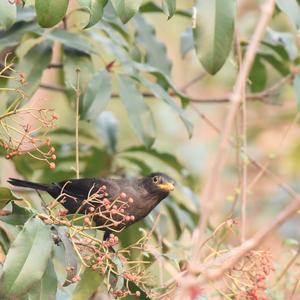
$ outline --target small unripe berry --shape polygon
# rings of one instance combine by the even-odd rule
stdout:
[[[54,162],[50,162],[49,165],[50,170],[51,169],[55,169],[56,168],[56,164]]]
[[[49,137],[45,140],[45,144],[49,146],[50,146],[51,142]]]
[[[124,200],[124,198],[125,200],[127,196],[126,193],[122,192],[121,194],[120,192],[120,198]]]
[[[129,203],[133,203],[134,201],[132,197],[129,197],[128,200]]]
[[[87,217],[85,217],[84,220],[84,224],[88,226],[92,226],[90,225],[92,224],[90,219]]]
[[[50,152],[53,153],[57,150],[52,146],[50,149]]]

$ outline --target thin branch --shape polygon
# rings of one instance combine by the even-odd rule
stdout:
[[[55,68],[63,68],[63,64],[55,64],[53,63],[48,65],[48,69]]]
[[[243,156],[241,162],[242,162],[241,167],[241,181],[240,179],[241,185],[241,242],[245,242],[246,229],[247,207],[247,178],[248,180],[247,171],[247,160],[245,156]],[[248,153],[247,140],[247,112],[246,89],[246,85],[241,94],[241,100],[242,104],[241,109],[241,148],[243,149],[244,153]],[[235,30],[235,41],[237,57],[238,66],[241,67],[242,63],[242,55],[240,38],[240,34],[238,25]],[[236,24],[237,23],[238,16],[242,1],[238,0],[237,3]],[[238,149],[238,152],[241,153],[240,149]]]
[[[48,90],[61,92],[66,93],[67,91],[67,89],[63,86],[50,85],[46,84],[40,84],[40,88],[46,89]]]
[[[225,272],[229,270],[247,253],[252,250],[256,248],[281,225],[288,219],[297,212],[300,208],[300,197],[298,196],[269,223],[261,227],[262,229],[255,234],[252,238],[245,241],[239,246],[232,249],[228,252],[222,255],[203,264],[190,264],[190,273],[197,273],[201,272],[206,278],[201,280],[202,284],[205,282],[212,280],[218,280]]]
[[[268,99],[273,96],[274,96],[283,85],[289,83],[293,78],[296,74],[300,73],[300,66],[296,66],[291,72],[291,73],[277,81],[270,87],[260,92],[254,93],[249,93],[245,96],[248,101],[255,101],[273,105],[276,104]],[[211,97],[213,98],[205,97],[200,98],[191,97],[187,96],[190,103],[213,104],[217,104],[228,103],[230,100],[231,94],[226,94],[226,95]],[[63,86],[43,84],[40,84],[40,88],[66,93],[69,90]],[[150,92],[143,92],[142,95],[146,98],[155,98],[154,94]],[[118,98],[121,96],[117,93],[114,93],[110,96],[113,98]],[[173,92],[168,93],[172,96],[176,96]],[[184,92],[184,89],[181,90]]]
[[[78,180],[80,175],[79,172],[79,118],[80,120],[79,111],[80,92],[79,82],[80,78],[80,70],[78,69],[76,69],[76,74],[77,78],[76,85],[76,91],[75,89],[76,95],[76,121],[75,126],[76,149],[76,177]]]
[[[242,100],[242,96],[246,87],[246,82],[254,60],[261,39],[264,33],[274,8],[274,0],[266,0],[261,9],[261,16],[251,40],[244,59],[237,77],[234,90],[230,98],[231,104],[225,122],[219,149],[213,165],[212,170],[205,187],[202,198],[202,209],[201,220],[197,228],[194,232],[193,241],[194,246],[192,250],[192,261],[197,261],[200,257],[199,245],[201,245],[201,241],[206,238],[204,234],[207,226],[209,216],[215,203],[215,194],[218,187],[219,177],[226,158],[229,144],[228,142],[235,117]]]
[[[296,197],[299,195],[298,194],[290,185],[285,182],[277,175],[274,172],[267,168],[267,166],[259,162],[248,153],[245,153],[243,149],[239,149],[241,150],[243,155],[246,156],[251,164],[260,171],[261,177],[264,173],[266,174],[280,187],[284,190],[292,197]],[[216,132],[221,135],[221,129],[220,129],[210,120],[201,112],[199,110],[194,104],[192,107],[201,119],[211,128]],[[237,147],[236,142],[232,139],[230,138],[228,142],[229,142],[232,147],[235,148]],[[249,186],[248,189],[249,191]]]
[[[184,85],[182,86],[180,90],[183,92],[184,92],[190,87],[196,83],[204,78],[207,74],[206,72],[203,72],[201,73],[191,80]]]

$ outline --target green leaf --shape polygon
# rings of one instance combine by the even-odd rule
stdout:
[[[124,269],[123,263],[122,262],[120,258],[116,255],[115,255],[111,257],[112,264],[113,263],[116,267],[116,271],[117,275],[111,273],[112,279],[115,279],[116,276],[116,280],[117,280],[113,287],[115,291],[116,290],[120,290],[123,288],[124,284],[124,278],[120,275],[123,273]]]
[[[0,299],[14,299],[27,293],[31,287],[32,287],[40,281],[46,269],[48,261],[50,257],[53,244],[49,227],[38,219],[30,219],[24,226],[23,230],[18,235],[11,247],[7,255],[3,266],[3,270],[0,279]]]
[[[101,137],[109,152],[109,153],[113,154],[116,153],[117,142],[118,126],[118,122],[116,118],[114,116],[112,112],[102,112],[97,119],[96,124],[96,130]]]
[[[79,4],[83,7],[88,9],[90,15],[89,22],[85,27],[86,28],[88,28],[96,24],[102,18],[103,14],[104,6],[106,5],[107,1],[108,0],[79,0]]]
[[[15,3],[9,3],[11,2],[7,0],[3,0],[1,1],[0,2],[0,29],[3,28],[6,30],[11,27],[14,23],[16,19],[16,7]]]
[[[77,300],[90,299],[93,294],[96,290],[103,280],[103,276],[98,273],[100,272],[95,272],[90,268],[86,268],[82,274],[81,275],[81,280],[80,280],[71,296],[68,300]]]
[[[181,100],[182,106],[185,107],[188,103],[188,97],[181,92],[173,83],[170,77],[166,74],[157,68],[152,66],[140,63],[134,62],[133,61],[133,65],[137,70],[150,73],[152,75],[157,79],[157,81],[161,83],[165,86],[173,90],[174,94],[178,96]],[[139,80],[138,77],[137,80]]]
[[[288,15],[288,16],[294,24],[297,30],[300,28],[300,6],[297,0],[275,0],[276,4],[279,8],[282,11]]]
[[[183,122],[188,132],[189,137],[191,137],[192,136],[193,126],[191,122],[186,114],[184,110],[179,107],[171,96],[159,85],[155,83],[153,83],[148,80],[141,78],[140,79],[140,80],[144,85],[146,87],[158,98],[161,99],[169,105],[179,116]]]
[[[196,8],[197,12],[196,17],[196,26],[194,30],[194,38],[196,51],[198,58],[208,73],[213,74],[217,73],[224,64],[230,52],[232,44],[234,31],[235,7],[235,0],[196,0]]]
[[[280,73],[281,75],[285,76],[290,73],[289,69],[289,65],[288,61],[286,62],[283,61],[279,59],[274,55],[272,54],[262,53],[258,55],[260,56],[260,57],[274,67],[274,69]]]
[[[169,20],[175,13],[176,11],[176,0],[163,0],[162,5],[163,10],[164,12],[168,17]]]
[[[8,47],[12,47],[18,45],[23,36],[27,33],[36,32],[37,32],[42,35],[43,30],[36,23],[28,22],[17,22],[7,31],[3,33],[1,33],[0,38],[0,51]]]
[[[132,147],[124,150],[124,152],[138,152],[145,153],[154,157],[162,161],[180,173],[182,172],[183,168],[182,164],[181,164],[175,156],[169,153],[161,152],[153,148],[150,148],[150,149],[140,146],[136,147]]]
[[[121,158],[125,159],[131,163],[135,165],[139,168],[143,175],[147,175],[151,173],[152,170],[150,166],[146,164],[143,160],[134,157],[124,156]]]
[[[298,113],[300,110],[300,75],[298,74],[296,75],[295,76],[293,82],[293,87],[295,95],[297,107]]]
[[[140,6],[141,2],[141,0],[111,0],[111,2],[117,14],[123,23],[127,23],[137,12]]]
[[[196,223],[193,217],[193,215],[185,206],[178,204],[172,196],[170,196],[170,198],[165,201],[166,206],[170,208],[169,211],[172,214],[173,211],[174,216],[172,216],[172,220],[174,223],[178,222],[181,229],[185,228],[186,227],[190,229],[191,231],[194,230]]]
[[[146,53],[146,60],[147,64],[158,69],[167,76],[169,76],[171,71],[172,64],[170,60],[167,55],[166,47],[164,44],[157,40],[156,36],[155,29],[152,25],[146,22],[142,15],[138,14],[134,19],[136,26],[136,39],[140,44],[144,46]]]
[[[1,221],[0,222],[0,248],[1,246],[5,254],[7,253],[12,242],[13,242],[20,231],[20,229],[16,226],[5,223]]]
[[[47,67],[50,62],[52,52],[50,43],[47,41],[39,44],[30,49],[24,57],[15,67],[17,71],[25,73],[26,83],[22,88],[23,92],[30,98],[39,86],[41,79],[42,73]],[[8,98],[8,102],[10,103],[15,100],[18,95],[15,93],[11,93]],[[19,88],[19,83],[11,81],[9,83],[9,87],[14,88]]]
[[[29,300],[56,300],[57,286],[57,277],[52,262],[49,258],[47,267],[42,278],[34,288],[30,290],[29,295]]]
[[[174,207],[171,205],[169,205],[166,203],[165,202],[167,211],[169,212],[170,218],[174,226],[175,231],[176,233],[176,237],[177,239],[181,236],[182,232],[182,230],[180,224],[179,217],[176,213]]]
[[[80,77],[79,86],[81,93],[85,93],[87,87],[90,82],[92,75],[94,72],[94,67],[90,55],[70,49],[65,49],[63,59],[64,82],[66,87],[74,92],[74,87],[76,87],[77,81],[77,74],[76,70],[79,69],[80,71]]]
[[[67,229],[63,227],[55,226],[55,230],[57,233],[63,245],[65,252],[65,262],[66,266],[67,276],[63,284],[64,287],[69,285],[72,284],[72,279],[77,273],[77,255],[75,251],[71,242],[68,237]]]
[[[285,60],[295,60],[298,56],[298,50],[296,44],[295,39],[293,34],[289,32],[281,32],[275,31],[270,28],[267,28],[267,37],[270,43],[262,42],[264,45],[268,45],[270,47]],[[271,46],[268,44],[273,44]]]
[[[2,252],[7,253],[9,249],[10,243],[10,242],[6,234],[2,229],[0,223],[0,247],[1,251],[4,251]],[[1,267],[1,263],[0,265]],[[1,271],[0,273],[1,275]]]
[[[120,97],[127,111],[129,118],[131,124],[133,129],[137,136],[141,139],[145,146],[149,147],[153,144],[154,140],[154,134],[155,126],[153,116],[151,111],[144,101],[143,97],[136,87],[134,83],[130,78],[119,75],[118,78],[119,89],[120,93]]]
[[[17,22],[23,21],[27,22],[32,21],[36,18],[36,14],[35,9],[31,6],[23,7],[17,6]]]
[[[52,31],[47,33],[46,37],[51,40],[60,42],[61,43],[67,47],[68,47],[74,50],[89,54],[95,53],[92,46],[89,42],[89,41],[85,39],[77,33],[72,32],[68,32],[62,29],[56,29]]]
[[[68,7],[69,0],[35,0],[35,7],[37,15],[37,20],[40,26],[43,27],[47,28],[52,27],[61,21],[65,15]]]
[[[288,238],[283,240],[283,245],[288,246],[295,246],[299,247],[299,241],[295,239],[291,238]]]
[[[0,220],[6,223],[14,225],[23,225],[27,222],[29,218],[31,218],[34,214],[31,210],[27,209],[16,204],[14,203],[16,202],[12,202],[12,213],[6,216],[4,216],[0,217]]]
[[[20,232],[20,228],[17,226],[12,225],[4,222],[2,221],[0,221],[0,230],[2,230],[5,235],[8,239],[11,244],[15,239],[19,233]]]
[[[111,74],[104,69],[96,73],[91,79],[86,92],[83,98],[82,103],[80,115],[83,118],[90,118],[94,119],[101,113],[106,106],[111,96],[112,91]]]
[[[163,10],[160,6],[155,3],[151,1],[147,1],[149,2],[146,2],[140,6],[139,12],[144,13],[156,13],[163,12]],[[177,9],[175,13],[177,15],[189,18],[189,20],[192,16],[192,14],[190,10],[185,10]]]
[[[184,58],[187,53],[194,48],[193,32],[192,28],[188,27],[184,32],[183,31],[180,37],[180,50],[182,58]]]
[[[8,188],[4,187],[0,187],[0,209],[1,209],[6,206],[9,201],[14,200],[20,200],[23,198],[18,197]]]
[[[267,71],[265,65],[262,63],[259,55],[256,55],[251,71],[249,75],[250,82],[251,80],[250,87],[252,92],[257,92],[261,91],[266,87],[267,79]]]

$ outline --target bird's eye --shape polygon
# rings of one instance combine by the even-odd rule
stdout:
[[[158,176],[154,176],[153,179],[153,181],[155,184],[159,182],[159,177]]]

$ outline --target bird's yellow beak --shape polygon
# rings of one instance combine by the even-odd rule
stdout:
[[[158,184],[159,188],[164,191],[169,192],[174,190],[174,188],[175,188],[173,183],[169,182],[163,182],[165,183]]]

